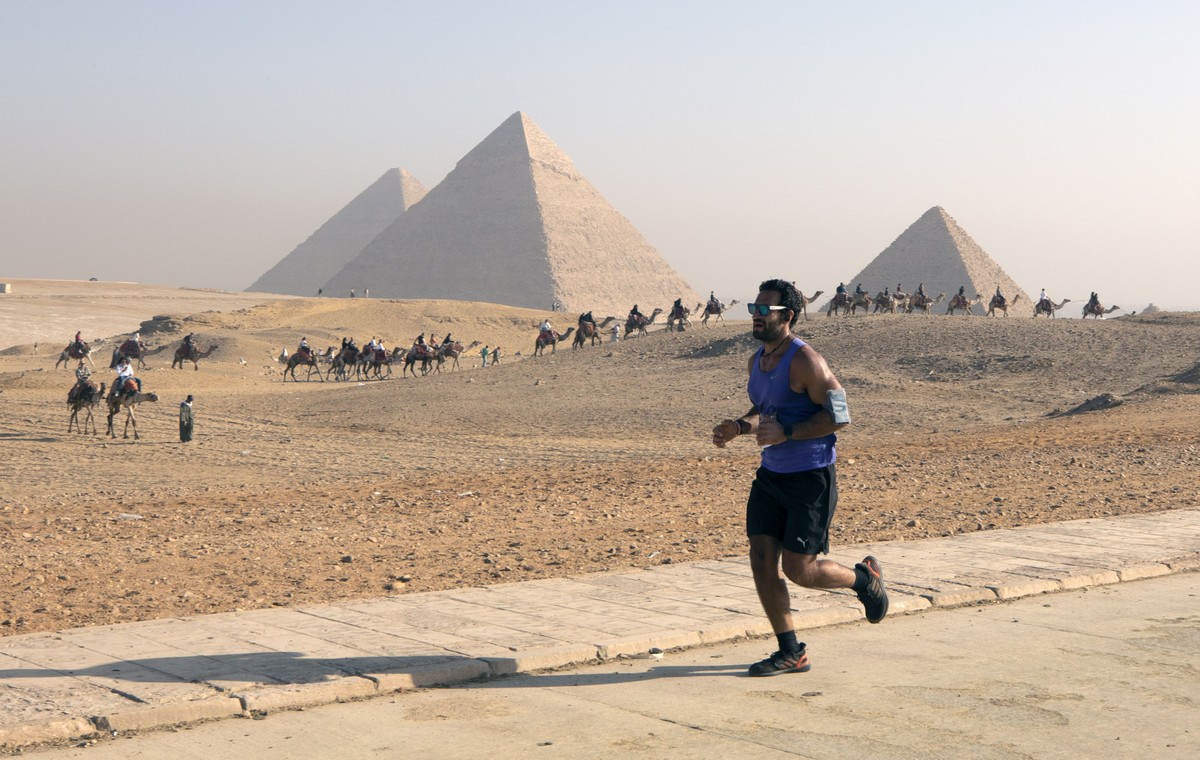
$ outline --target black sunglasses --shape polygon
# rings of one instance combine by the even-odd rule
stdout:
[[[766,316],[772,311],[784,310],[788,308],[788,307],[781,305],[774,305],[751,303],[747,303],[748,311],[751,315]]]

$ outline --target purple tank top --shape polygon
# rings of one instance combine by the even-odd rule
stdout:
[[[772,413],[781,424],[795,424],[805,421],[822,409],[806,395],[794,392],[790,387],[789,370],[794,354],[806,343],[793,336],[791,344],[774,370],[768,373],[760,369],[763,347],[755,353],[748,386],[748,394],[751,401],[762,413]],[[830,434],[819,438],[803,440],[791,440],[762,449],[762,466],[768,470],[779,473],[792,473],[821,468],[832,464],[836,458],[836,434]]]

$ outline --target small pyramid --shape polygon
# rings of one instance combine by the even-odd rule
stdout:
[[[360,252],[366,245],[416,203],[424,197],[427,191],[419,181],[403,168],[393,168],[386,172],[247,289],[251,291],[307,296],[311,296]]]
[[[923,282],[926,294],[932,297],[944,292],[947,299],[933,308],[934,312],[944,312],[951,298],[964,286],[966,297],[983,296],[983,301],[973,307],[974,313],[983,315],[998,285],[1009,304],[1009,314],[1013,316],[1031,316],[1034,304],[1029,297],[975,241],[938,205],[927,211],[854,277],[844,282],[851,293],[859,283],[873,296],[887,288],[894,290],[901,283],[905,292],[913,294]],[[1014,308],[1013,301],[1019,294],[1020,301]]]
[[[646,314],[657,306],[667,311],[676,297],[691,309],[701,299],[643,238],[578,172],[570,158],[526,115],[517,111],[458,162],[454,170],[419,203],[389,227],[324,286],[327,292],[340,294],[369,285],[375,297],[471,300],[548,310],[557,300],[566,311],[594,310],[597,317],[609,314],[623,316],[636,302]]]

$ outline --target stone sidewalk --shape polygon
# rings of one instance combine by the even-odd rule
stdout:
[[[159,728],[183,723],[256,714],[626,656],[644,656],[652,648],[670,649],[771,634],[756,597],[746,559],[728,559],[613,573],[384,598],[297,609],[282,608],[59,631],[0,639],[0,749],[81,738],[98,733]],[[870,552],[880,558],[891,597],[891,615],[1121,582],[1200,568],[1200,508],[1121,518],[1086,520],[960,535],[941,539],[839,547],[833,557],[848,564]],[[852,593],[792,590],[798,628],[863,621],[861,606]]]

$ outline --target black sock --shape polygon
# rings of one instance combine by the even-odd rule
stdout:
[[[798,642],[795,630],[784,633],[780,633],[776,634],[780,651],[787,653],[795,652],[803,648],[804,645]]]
[[[853,570],[856,576],[852,589],[857,592],[861,592],[869,586],[871,579],[869,572],[860,564],[854,566]]]

